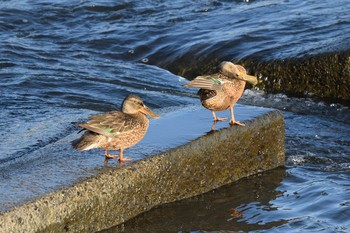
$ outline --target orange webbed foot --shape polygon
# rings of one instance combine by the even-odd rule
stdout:
[[[126,162],[131,161],[134,159],[128,158],[118,158],[118,161],[121,162]]]
[[[115,156],[110,154],[105,154],[105,158],[110,159],[116,158],[115,157]]]
[[[115,156],[109,154],[107,155],[109,156],[105,155],[104,164],[107,165],[109,160],[112,159],[116,158],[115,157]]]
[[[237,121],[232,121],[231,119],[230,124],[231,125],[236,125],[241,126],[245,126],[245,124],[243,123],[241,123]]]
[[[214,122],[221,121],[226,121],[228,119],[226,118],[214,118]]]
[[[109,154],[107,149],[106,149],[104,154],[105,156],[104,164],[107,165],[109,160],[109,159],[113,159],[116,157],[113,155]]]

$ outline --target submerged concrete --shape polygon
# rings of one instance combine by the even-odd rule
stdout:
[[[119,224],[133,217],[158,205],[186,198],[203,193],[250,175],[284,165],[285,158],[284,149],[284,125],[283,116],[279,111],[274,111],[247,122],[245,127],[230,127],[209,133],[186,144],[152,157],[115,169],[106,171],[101,174],[78,183],[68,188],[51,193],[28,203],[17,207],[0,215],[0,232],[93,232]]]

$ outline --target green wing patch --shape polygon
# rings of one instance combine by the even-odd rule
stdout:
[[[211,79],[215,84],[220,85],[221,85],[221,81],[218,79],[214,77],[210,77],[210,81]]]
[[[111,134],[114,134],[112,133],[113,129],[111,127],[105,126],[100,127],[105,130],[107,132]]]

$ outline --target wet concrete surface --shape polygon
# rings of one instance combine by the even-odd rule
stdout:
[[[185,107],[180,111],[165,111],[159,120],[152,123],[147,137],[136,147],[129,150],[129,157],[140,160],[132,163],[115,166],[115,162],[107,166],[98,165],[94,167],[91,161],[89,166],[81,169],[81,176],[70,175],[70,179],[64,181],[64,174],[59,178],[64,185],[56,191],[49,193],[54,187],[46,190],[43,194],[37,195],[35,200],[22,205],[1,214],[0,223],[0,228],[6,232],[41,232],[65,232],[91,232],[104,229],[123,222],[160,204],[182,199],[203,193],[252,174],[273,168],[284,164],[284,128],[283,115],[279,112],[268,109],[238,105],[236,109],[236,119],[242,121],[248,121],[246,127],[229,127],[222,130],[217,129],[228,127],[228,123],[221,122],[217,124],[215,132],[210,131],[212,124],[210,112],[198,106]],[[74,164],[80,160],[73,160],[65,164],[67,172],[67,167],[78,167]],[[68,136],[63,143],[67,150],[71,150],[68,143],[72,136]],[[95,156],[101,165],[103,161],[103,156]],[[140,150],[138,156],[132,150]],[[83,153],[75,156],[88,156]],[[228,115],[228,111],[219,115]],[[149,156],[164,151],[156,156]],[[49,170],[50,175],[56,171]],[[40,183],[40,178],[34,182]],[[46,181],[51,178],[46,177]]]

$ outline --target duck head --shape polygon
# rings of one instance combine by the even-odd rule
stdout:
[[[231,78],[240,79],[248,82],[252,84],[252,85],[256,85],[258,83],[257,78],[256,76],[253,76],[246,74],[246,71],[244,67],[239,65],[235,65],[234,63],[226,61],[224,61],[220,63],[219,68],[220,73],[221,73]]]
[[[126,113],[127,114],[133,114],[142,113],[149,116],[153,118],[158,118],[160,117],[156,114],[144,104],[141,98],[135,95],[131,94],[130,94],[126,96],[122,104],[122,112]]]

